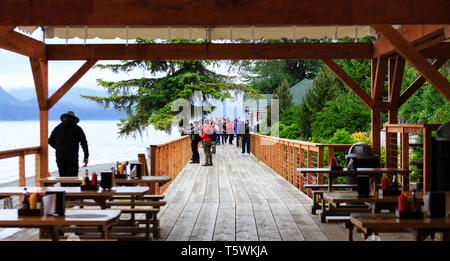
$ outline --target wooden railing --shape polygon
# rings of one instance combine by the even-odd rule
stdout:
[[[35,182],[36,186],[39,186],[40,168],[40,148],[41,147],[37,146],[35,147],[31,147],[14,149],[10,150],[0,151],[0,160],[3,159],[18,157],[19,159],[19,167],[18,165],[19,173],[19,186],[25,186],[26,184],[25,171],[25,156],[34,154],[35,156]]]
[[[162,144],[154,145],[150,145],[150,176],[168,176],[173,177],[171,181],[162,186],[155,185],[155,187],[151,189],[154,194],[163,194],[168,187],[181,171],[191,158],[192,154],[190,136],[183,136],[181,137]]]
[[[431,162],[432,152],[431,145],[432,131],[436,131],[442,124],[383,124],[386,132],[386,166],[390,167],[394,167],[398,165],[403,169],[409,169],[410,165],[409,142],[409,134],[423,134],[423,192],[430,192],[432,189],[432,168],[432,160]],[[400,163],[397,154],[397,134],[400,134]],[[410,178],[402,176],[402,182],[404,182],[408,189],[409,179]]]
[[[285,139],[257,134],[251,134],[251,152],[260,160],[281,176],[303,192],[311,196],[311,190],[304,191],[304,184],[323,184],[323,174],[309,174],[305,177],[299,177],[296,170],[298,168],[308,167],[309,168],[316,167],[320,168],[327,164],[324,162],[325,158],[325,148],[328,148],[328,158],[333,157],[336,152],[347,152],[352,144],[326,144],[314,143],[302,141]]]

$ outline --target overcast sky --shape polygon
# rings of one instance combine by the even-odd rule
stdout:
[[[0,86],[6,90],[14,88],[34,88],[34,82],[28,57],[4,50],[0,48]],[[133,78],[150,77],[150,75],[143,70],[139,69],[133,71],[128,74],[124,73],[116,74],[107,70],[91,69],[78,82],[76,86],[95,89],[102,89],[97,84],[96,79],[113,80],[119,80]],[[68,80],[73,73],[80,68],[84,61],[49,61],[49,89],[58,88]],[[57,38],[58,39],[46,39],[46,43],[51,44],[64,44],[66,40]],[[39,28],[30,36],[36,39],[42,40],[42,33]],[[74,43],[82,44],[85,40],[76,38],[69,40],[69,44]],[[125,40],[117,39],[107,41],[107,43],[125,43]],[[213,69],[222,74],[226,74],[230,75],[225,68]],[[92,39],[87,41],[87,43],[105,43],[105,41]],[[120,61],[100,61],[97,63],[115,63]]]

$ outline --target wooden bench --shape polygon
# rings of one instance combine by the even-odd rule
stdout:
[[[323,189],[328,189],[328,184],[305,184],[304,187],[306,189],[311,189],[312,193],[313,204],[311,208],[311,210],[312,214],[316,214],[316,210],[321,208],[321,200],[323,196]],[[355,189],[357,188],[357,184],[334,184],[332,185],[334,189],[346,189],[350,188],[351,189]]]
[[[354,225],[351,222],[351,217],[349,216],[326,216],[325,220],[326,220],[327,223],[344,223],[346,229],[347,235],[347,240],[349,241],[353,241],[353,229]]]

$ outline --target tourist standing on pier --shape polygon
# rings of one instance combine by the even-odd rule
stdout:
[[[247,154],[250,154],[250,129],[249,122],[247,119],[243,128],[244,129],[242,135],[242,152],[243,156],[245,153],[246,148],[247,150]]]
[[[199,122],[195,121],[194,122],[191,126],[191,132],[190,134],[191,142],[192,158],[190,163],[192,164],[196,164],[200,163],[200,158],[198,150],[198,142],[201,141],[200,135],[201,131],[200,126],[199,128],[198,123]]]
[[[224,117],[222,120],[222,138],[223,142],[221,143],[226,144],[227,140],[226,125],[226,120]]]
[[[89,152],[86,137],[81,127],[77,125],[79,118],[75,116],[74,112],[70,111],[60,116],[61,123],[54,128],[49,139],[49,145],[56,150],[56,161],[60,177],[74,177],[78,176],[78,172],[79,166],[78,162],[79,158],[79,149],[80,143],[84,153],[84,167],[86,167],[88,163]],[[80,186],[77,184],[72,184],[62,183],[61,186]]]
[[[234,126],[231,120],[228,120],[227,124],[226,125],[226,131],[229,143],[231,145],[233,144],[234,128]]]
[[[201,136],[203,143],[203,147],[205,155],[205,164],[201,165],[203,166],[212,166],[212,157],[211,150],[212,142],[211,135],[212,135],[214,131],[209,121],[210,120],[204,120],[204,122]]]

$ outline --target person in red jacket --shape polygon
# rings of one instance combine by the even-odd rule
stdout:
[[[203,166],[212,166],[212,158],[211,149],[212,143],[211,134],[212,136],[214,130],[213,129],[209,121],[210,120],[205,120],[203,126],[202,133],[200,136],[202,139],[203,143],[203,147],[205,155],[205,164],[201,165]]]

